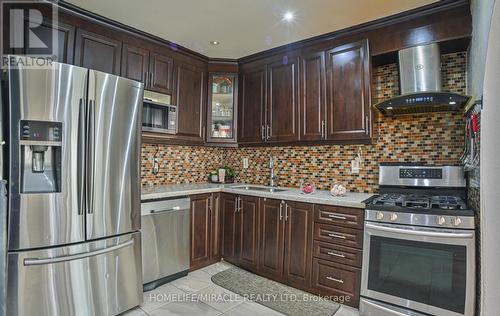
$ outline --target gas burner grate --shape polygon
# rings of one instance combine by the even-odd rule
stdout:
[[[383,194],[375,199],[373,202],[374,205],[383,205],[396,206],[400,206],[402,205],[405,198],[405,195],[401,194]]]
[[[447,210],[464,209],[467,207],[466,206],[462,199],[458,197],[454,196],[432,196],[431,199],[431,207],[434,208],[444,209]]]

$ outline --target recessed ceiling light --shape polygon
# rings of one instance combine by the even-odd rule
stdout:
[[[287,11],[289,12],[287,12],[283,15],[283,19],[286,21],[292,21],[294,19],[294,15],[293,12]]]
[[[210,41],[210,44],[213,45],[218,45],[221,43],[218,41]]]

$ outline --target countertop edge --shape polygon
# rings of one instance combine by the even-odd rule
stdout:
[[[366,197],[359,201],[348,200],[348,197],[339,197],[332,200],[323,197],[311,195],[307,195],[293,194],[293,192],[273,193],[253,191],[246,191],[246,190],[227,187],[221,185],[218,187],[185,189],[176,191],[172,191],[153,193],[147,193],[141,194],[141,201],[153,200],[176,197],[219,192],[226,193],[260,197],[262,198],[279,199],[297,202],[326,205],[346,207],[364,209],[366,206],[365,202],[371,198],[366,198]]]

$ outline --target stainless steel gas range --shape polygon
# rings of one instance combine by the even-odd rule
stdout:
[[[475,246],[474,213],[465,205],[466,185],[463,168],[452,166],[395,165],[381,165],[379,179],[380,195],[368,202],[366,210],[360,308],[360,314],[364,316],[397,316],[410,315],[468,316],[474,314],[475,288]]]

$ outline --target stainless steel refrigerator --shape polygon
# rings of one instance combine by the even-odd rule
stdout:
[[[142,288],[140,224],[140,118],[143,90],[141,83],[101,72],[55,62],[51,67],[36,67],[25,57],[20,58],[27,61],[26,66],[9,67],[6,76],[2,125],[6,125],[6,147],[4,161],[8,178],[7,315],[114,315],[138,305],[142,299]]]

